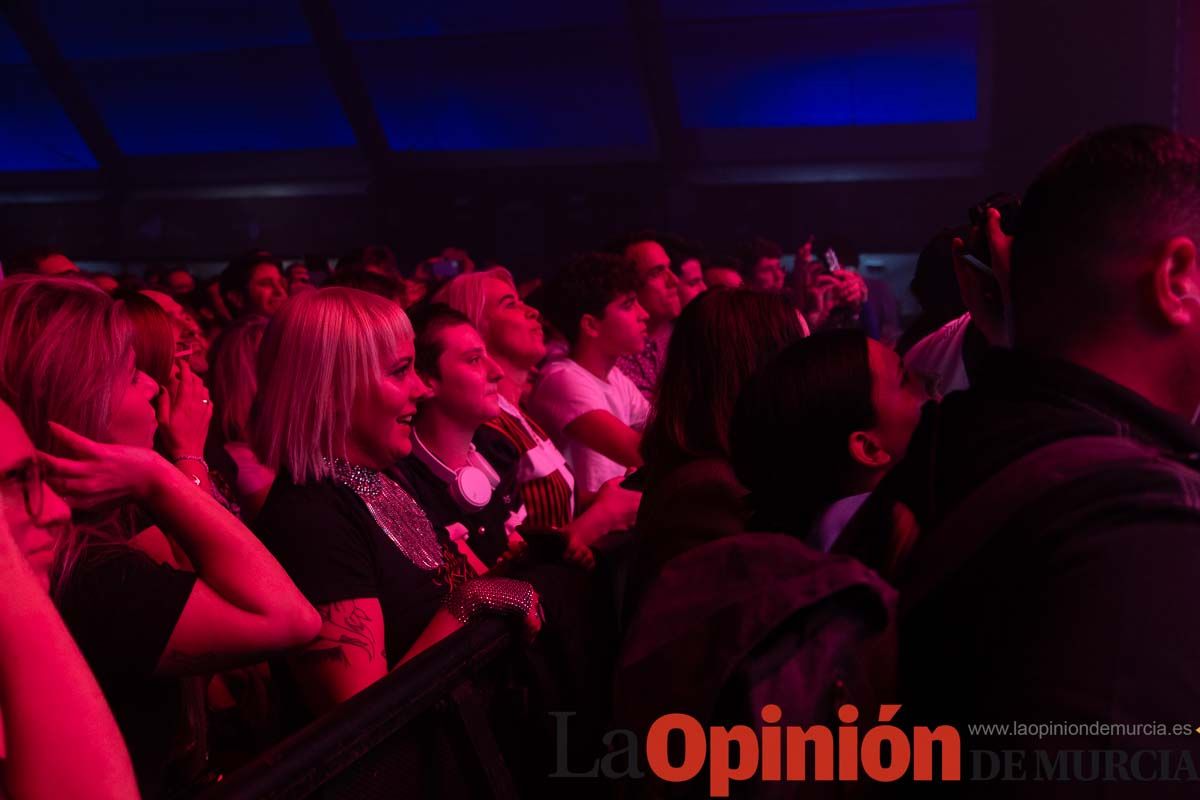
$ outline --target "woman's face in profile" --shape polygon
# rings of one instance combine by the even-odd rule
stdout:
[[[920,418],[921,408],[928,399],[920,381],[911,376],[900,357],[890,348],[874,340],[868,340],[868,360],[872,381],[872,401],[877,417],[876,432],[884,449],[892,456],[893,463],[903,457],[909,442]]]
[[[501,280],[488,280],[485,286],[484,316],[487,321],[487,346],[489,351],[520,365],[532,367],[542,360],[546,352],[543,329],[537,311],[520,300],[514,287]]]
[[[360,466],[381,470],[391,466],[411,453],[411,440],[413,420],[419,400],[428,394],[428,388],[417,375],[414,366],[414,350],[413,341],[403,342],[389,361],[384,363],[382,376],[373,386],[358,393],[354,400],[347,445],[351,460]]]
[[[153,448],[157,422],[154,401],[161,388],[150,376],[136,368],[131,350],[126,368],[120,370],[112,390],[110,418],[107,439],[113,443],[149,448]]]

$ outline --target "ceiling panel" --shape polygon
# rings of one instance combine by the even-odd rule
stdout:
[[[650,144],[649,121],[630,37],[624,33],[574,31],[562,33],[535,33],[498,37],[484,45],[474,39],[419,39],[355,44],[355,54],[392,147],[397,150],[442,151],[576,147],[623,147]]]
[[[585,2],[563,2],[559,0],[513,0],[501,3],[482,0],[406,0],[402,2],[382,2],[378,0],[336,0],[335,5],[347,38],[362,41],[473,35],[583,28],[618,27],[626,24],[627,17],[624,0],[589,0]]]

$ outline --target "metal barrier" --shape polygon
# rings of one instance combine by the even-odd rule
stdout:
[[[262,798],[418,797],[431,795],[512,798],[519,794],[497,743],[479,687],[484,673],[512,650],[513,640],[508,625],[498,618],[489,618],[476,621],[433,647],[199,794],[201,800],[258,800]]]

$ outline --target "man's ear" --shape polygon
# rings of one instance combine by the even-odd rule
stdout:
[[[1175,327],[1183,327],[1200,319],[1200,274],[1198,270],[1196,245],[1190,237],[1178,236],[1168,241],[1161,251],[1154,268],[1153,279],[1154,303],[1165,321]]]
[[[600,332],[600,320],[593,315],[589,314],[585,314],[580,318],[579,329],[581,337],[588,338],[595,338],[599,336]]]
[[[852,459],[869,469],[875,470],[887,468],[892,462],[892,456],[882,446],[876,434],[870,431],[853,431],[848,438],[848,449]]]
[[[223,298],[228,306],[237,311],[241,311],[244,306],[244,297],[242,292],[238,290],[229,290],[223,293]]]

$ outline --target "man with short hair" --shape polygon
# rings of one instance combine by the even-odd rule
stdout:
[[[783,251],[777,243],[757,236],[745,245],[742,260],[745,284],[749,288],[764,291],[780,291],[784,288],[785,274],[782,264]]]
[[[639,286],[645,285],[632,264],[619,256],[595,253],[576,258],[547,283],[543,300],[543,314],[570,341],[570,357],[550,362],[542,371],[528,401],[530,414],[548,431],[572,468],[581,503],[584,507],[606,481],[623,476],[628,468],[640,465],[641,432],[649,415],[649,404],[628,377],[616,365],[621,356],[643,351],[649,315],[639,304]]]
[[[234,259],[220,275],[219,282],[222,297],[236,316],[252,314],[270,317],[281,307],[288,297],[287,286],[284,280],[280,260],[267,251],[251,251]]]
[[[188,270],[182,266],[175,266],[165,271],[162,276],[162,285],[166,293],[177,300],[184,301],[191,297],[195,290],[196,286],[195,280]]]
[[[678,290],[679,282],[672,270],[669,257],[664,247],[649,235],[637,236],[625,247],[624,256],[635,265],[640,284],[637,294],[638,302],[648,316],[646,342],[641,352],[625,355],[618,359],[617,366],[634,384],[648,401],[652,401],[658,378],[661,372],[674,322],[681,312],[681,301]]]
[[[1014,348],[989,352],[973,374],[970,387],[927,409],[904,458],[854,521],[846,547],[859,547],[892,519],[914,519],[921,532],[897,573],[901,602],[900,700],[917,723],[958,724],[968,750],[967,723],[1007,721],[1195,724],[1200,707],[1197,577],[1200,568],[1200,434],[1192,424],[1200,395],[1200,141],[1152,126],[1129,126],[1102,130],[1073,143],[1043,170],[1026,192],[1011,249],[1011,324]],[[1003,748],[1152,750],[1197,751],[1196,737],[1117,736],[1036,740],[996,740]],[[993,271],[1003,279],[1009,246],[993,209],[989,221]]]

